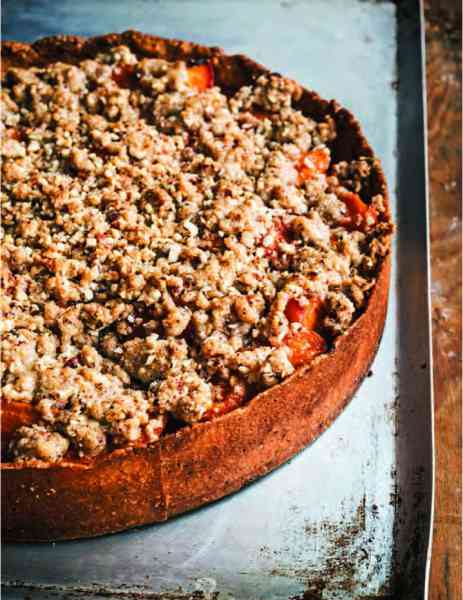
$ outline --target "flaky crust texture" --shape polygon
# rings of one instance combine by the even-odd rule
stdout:
[[[212,421],[197,424],[161,438],[159,442],[149,447],[120,449],[91,461],[51,464],[35,461],[26,464],[2,464],[3,515],[6,539],[32,541],[89,537],[163,520],[224,496],[281,464],[314,439],[336,418],[364,377],[375,354],[383,329],[386,313],[389,282],[390,260],[388,255],[379,266],[376,283],[364,312],[345,333],[337,338],[332,351],[319,357],[284,381],[253,398],[248,404]],[[61,36],[42,39],[30,45],[16,42],[2,43],[2,73],[10,67],[45,66],[56,61],[76,63],[114,46],[126,45],[138,56],[158,57],[169,61],[182,60],[192,63],[209,60],[214,68],[216,84],[225,91],[233,91],[252,82],[268,70],[243,55],[228,56],[220,49],[128,31],[89,39],[73,36]],[[334,101],[327,101],[297,85],[295,107],[319,121],[328,115],[335,119],[338,135],[331,148],[332,154],[336,159],[349,161],[361,156],[373,158],[373,153],[353,115]],[[383,196],[388,207],[386,182],[379,163],[375,160],[372,180],[373,192]],[[68,514],[74,514],[73,522],[68,522]]]

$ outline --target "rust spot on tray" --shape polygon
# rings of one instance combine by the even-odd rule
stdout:
[[[69,588],[60,586],[46,585],[31,586],[29,585],[23,585],[19,582],[15,582],[15,584],[10,586],[4,586],[5,593],[14,589],[24,594],[24,600],[32,600],[39,593],[44,599],[51,600],[56,599],[77,600],[85,600],[107,598],[125,600],[219,600],[220,596],[219,592],[205,592],[198,590],[187,592],[180,587],[177,591],[160,593],[147,590],[141,586],[137,586],[128,588],[126,586],[106,587],[100,584],[96,584],[83,588]]]
[[[384,600],[391,599],[391,584],[392,575],[388,567],[384,565],[384,549],[374,545],[373,537],[367,537],[367,519],[381,522],[384,518],[377,504],[371,503],[364,494],[353,512],[351,506],[340,506],[339,516],[334,522],[326,519],[316,522],[305,520],[304,531],[308,543],[316,543],[316,539],[322,539],[325,547],[323,553],[327,558],[322,566],[317,562],[300,564],[296,562],[290,565],[279,564],[269,572],[270,576],[288,577],[301,583],[301,591],[289,600],[322,600],[328,592],[346,593],[346,597],[356,597],[359,592],[359,569],[368,568],[368,581],[376,577],[380,577],[385,580],[381,588],[371,597],[365,589],[365,595],[357,596],[365,600],[374,598]],[[269,548],[261,548],[262,558],[269,558]],[[270,554],[278,557],[279,553],[274,551]],[[285,556],[283,550],[280,556]]]

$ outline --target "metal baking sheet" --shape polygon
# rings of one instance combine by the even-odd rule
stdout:
[[[422,54],[419,5],[417,1],[319,0],[223,0],[129,1],[62,0],[58,2],[15,0],[4,9],[4,38],[30,41],[42,36],[63,33],[90,35],[133,28],[163,36],[181,38],[224,47],[229,53],[242,52],[318,91],[324,98],[336,98],[359,118],[371,144],[382,161],[387,176],[398,233],[394,243],[394,263],[388,320],[381,345],[370,374],[346,410],[318,440],[278,470],[230,497],[165,523],[93,540],[48,544],[7,544],[3,549],[3,578],[6,598],[103,597],[238,599],[424,599],[432,511],[432,476],[433,468],[428,289],[426,170],[423,118]]]

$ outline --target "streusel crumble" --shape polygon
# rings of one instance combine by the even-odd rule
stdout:
[[[6,453],[9,460],[39,459],[54,462],[68,455],[91,457],[118,446],[154,443],[166,430],[212,418],[240,406],[263,389],[276,384],[330,348],[335,337],[343,333],[364,307],[381,259],[388,251],[391,227],[381,195],[368,194],[372,158],[334,163],[329,150],[337,132],[332,118],[317,122],[293,106],[295,83],[276,75],[264,75],[230,96],[215,86],[211,63],[196,65],[137,57],[123,45],[75,65],[56,63],[45,68],[9,69],[3,87],[3,295],[2,300],[3,396],[10,405],[13,435]]]

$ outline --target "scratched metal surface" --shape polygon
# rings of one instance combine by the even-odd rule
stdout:
[[[357,0],[265,0],[254,3],[243,0],[120,1],[64,0],[57,2],[15,0],[4,7],[3,38],[29,41],[57,33],[90,35],[133,28],[167,37],[176,37],[224,47],[229,53],[242,52],[318,91],[323,96],[336,98],[360,119],[367,136],[384,165],[399,233],[395,240],[393,276],[387,327],[371,373],[341,416],[316,442],[275,472],[230,497],[166,523],[94,540],[51,544],[10,544],[3,548],[3,578],[6,598],[103,597],[189,597],[195,590],[198,598],[286,599],[290,597],[330,600],[349,598],[424,598],[426,554],[431,513],[432,485],[432,427],[427,286],[426,204],[419,9],[414,0],[396,5],[390,2]]]

